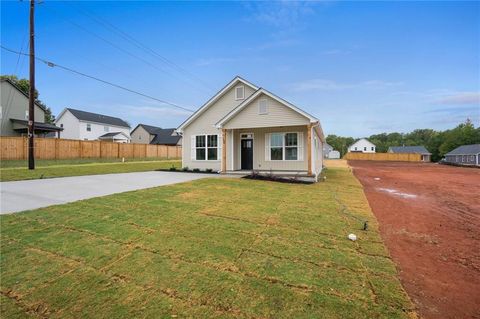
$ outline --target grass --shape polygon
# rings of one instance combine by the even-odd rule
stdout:
[[[371,212],[361,187],[348,169],[328,168],[326,182],[309,185],[288,184],[239,179],[206,179],[180,184],[114,195],[0,217],[1,235],[1,311],[5,318],[45,317],[58,318],[128,318],[132,317],[153,318],[189,317],[202,318],[411,318],[416,316],[411,303],[402,288],[395,267],[380,238],[377,223]],[[353,243],[345,238],[352,231],[360,239]],[[369,220],[368,232],[361,230],[363,220]]]
[[[76,159],[65,159],[57,160],[53,159],[49,160],[36,160],[36,166],[41,167],[51,166],[68,165],[90,164],[105,163],[118,163],[122,162],[122,158],[78,158]],[[24,168],[28,166],[28,160],[0,160],[0,168]],[[139,162],[150,161],[169,160],[166,158],[126,158],[125,161],[128,162]]]
[[[174,160],[167,160],[165,161],[152,161],[105,163],[75,164],[68,164],[45,166],[42,167],[38,164],[35,170],[29,170],[26,168],[20,168],[16,167],[0,169],[0,181],[10,181],[59,177],[104,174],[149,171],[160,169],[167,169],[173,166],[177,168],[181,168],[181,162]]]

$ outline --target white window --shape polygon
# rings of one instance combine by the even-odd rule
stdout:
[[[105,132],[109,132],[109,127],[108,126],[104,126],[104,130]]]
[[[192,137],[192,159],[199,160],[219,160],[220,148],[219,135],[197,135]]]
[[[371,147],[371,151],[374,151],[374,147]]]
[[[89,131],[90,133],[91,129],[91,125],[92,124],[88,123],[86,125],[86,131]]]
[[[367,147],[364,147],[364,151],[367,151]]]
[[[243,96],[245,95],[244,92],[244,86],[238,86],[236,87],[235,88],[235,100],[242,100],[246,97]]]
[[[292,132],[294,133],[272,133],[266,135],[266,143],[267,147],[266,152],[266,160],[279,161],[303,160],[303,133]]]
[[[59,127],[63,128],[64,127],[63,123],[59,125],[61,126]]]
[[[355,151],[357,151],[357,147],[355,147]]]
[[[265,99],[261,99],[263,100],[259,100],[259,114],[261,115],[268,114],[267,104],[267,100]]]

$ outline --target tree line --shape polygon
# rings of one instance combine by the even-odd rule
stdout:
[[[439,161],[445,154],[462,145],[475,144],[480,144],[480,126],[476,128],[471,120],[467,119],[464,123],[459,124],[455,128],[443,131],[438,131],[431,129],[417,129],[408,133],[397,133],[399,132],[377,134],[367,137],[368,140],[376,145],[376,152],[386,152],[390,146],[425,146],[432,155],[432,161]],[[328,135],[326,139],[327,143],[340,152],[342,156],[346,154],[348,147],[358,139],[351,137],[345,137],[334,135]]]

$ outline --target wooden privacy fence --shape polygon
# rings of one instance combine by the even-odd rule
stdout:
[[[418,162],[422,161],[421,154],[409,153],[364,153],[348,152],[344,157],[344,159],[349,160],[361,160],[384,161],[399,161]]]
[[[96,141],[87,141],[51,138],[35,138],[35,157],[38,159],[65,159],[88,158],[164,158],[170,159],[181,158],[181,146],[152,145],[144,144],[131,144]],[[18,160],[27,159],[28,155],[28,142],[26,138],[22,137],[0,137],[0,160]]]

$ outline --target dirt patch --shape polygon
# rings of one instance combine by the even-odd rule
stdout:
[[[480,318],[480,200],[479,191],[480,171],[457,167],[418,163],[359,161],[349,161],[355,175],[362,184],[371,207],[379,222],[381,234],[394,260],[399,267],[401,280],[405,288],[418,308],[421,315],[426,318]]]

